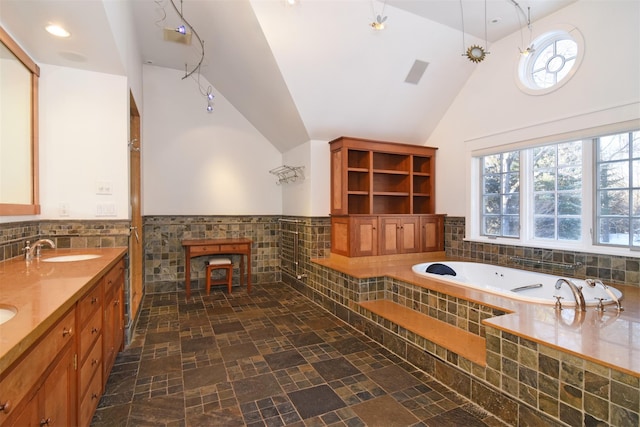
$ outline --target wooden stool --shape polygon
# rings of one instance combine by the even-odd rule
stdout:
[[[227,284],[228,293],[232,293],[232,280],[233,264],[230,258],[213,258],[208,261],[206,268],[206,294],[209,295],[210,293],[210,288],[212,284]],[[226,270],[226,279],[212,282],[211,278],[211,274],[212,270],[217,270],[222,269]]]

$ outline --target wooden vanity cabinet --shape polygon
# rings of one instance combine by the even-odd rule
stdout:
[[[71,309],[46,332],[8,369],[0,377],[0,426],[89,426],[117,354],[124,344],[124,260],[121,259],[87,292],[77,302]]]
[[[436,148],[389,142],[376,141],[346,137],[342,137],[330,142],[331,158],[331,184],[332,252],[351,257],[435,251],[443,247],[444,221],[426,220],[429,225],[422,227],[422,216],[435,216],[435,158]],[[434,231],[433,226],[442,228]]]
[[[17,426],[15,427],[54,425],[67,426],[76,425],[77,392],[76,385],[76,359],[75,308],[73,308],[41,337],[37,342],[0,381],[0,400],[5,407],[0,413],[0,426]]]

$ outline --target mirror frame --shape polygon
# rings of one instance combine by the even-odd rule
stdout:
[[[39,106],[38,101],[38,81],[40,73],[39,67],[29,56],[11,37],[0,25],[0,42],[5,45],[10,52],[31,72],[31,159],[32,175],[31,204],[16,204],[0,203],[0,216],[4,216],[33,215],[40,214],[39,193],[39,170],[38,147],[38,110]]]

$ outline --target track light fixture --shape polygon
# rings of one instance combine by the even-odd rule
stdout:
[[[211,86],[204,90],[200,82],[201,67],[204,61],[205,53],[204,46],[204,42],[200,37],[195,29],[184,16],[182,9],[183,4],[183,0],[180,0],[180,8],[178,8],[173,0],[169,0],[169,2],[183,23],[174,28],[165,28],[165,40],[172,41],[188,45],[191,45],[191,35],[193,35],[198,42],[200,49],[200,58],[197,64],[190,70],[188,64],[185,62],[185,73],[182,78],[183,80],[189,77],[195,78],[199,91],[207,99],[206,111],[213,112],[213,95]],[[162,4],[161,0],[155,0],[160,8],[163,15],[161,19],[155,23],[158,25],[162,23],[166,20],[166,13]]]
[[[487,44],[487,1],[485,0],[484,5],[484,12],[485,48],[477,45],[473,45],[465,49],[466,44],[465,43],[464,15],[462,0],[460,0],[461,17],[462,27],[463,48],[463,52],[462,56],[466,56],[471,62],[477,63],[482,62],[489,53],[486,46]]]

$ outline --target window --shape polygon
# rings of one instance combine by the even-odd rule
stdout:
[[[486,155],[477,158],[480,182],[478,218],[476,235],[517,239],[524,244],[585,249],[594,245],[636,249],[640,249],[640,130],[599,137],[551,144],[518,150]]]
[[[519,237],[520,221],[520,158],[518,150],[483,157],[482,162],[482,204],[483,208],[482,223],[482,234],[490,236]]]
[[[597,173],[596,198],[597,202],[597,242],[601,244],[640,247],[640,131],[607,136],[598,138],[596,143],[597,163],[596,167]]]
[[[534,234],[535,238],[577,241],[581,238],[582,225],[581,221],[582,199],[582,141],[533,148],[533,202]]]
[[[521,89],[527,93],[536,95],[545,94],[565,84],[576,71],[582,59],[583,41],[579,33],[575,28],[570,30],[557,30],[546,33],[535,39],[531,45],[531,50],[527,50],[527,54],[521,57],[518,69],[518,83]]]

